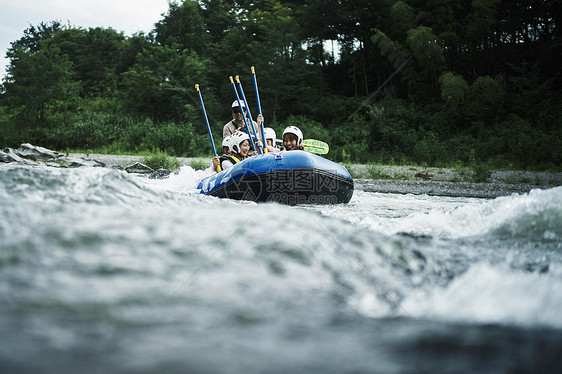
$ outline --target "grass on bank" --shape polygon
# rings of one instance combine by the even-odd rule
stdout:
[[[200,160],[195,160],[190,162],[189,166],[195,170],[205,170],[209,168],[210,166],[211,165],[207,162]]]
[[[409,164],[401,165],[394,164],[390,165],[377,163],[370,163],[364,166],[350,163],[342,163],[346,168],[354,179],[396,180],[412,180],[416,179],[427,180],[442,180],[443,178],[427,170],[428,166],[422,166]],[[492,170],[488,164],[475,162],[469,166],[465,166],[460,163],[443,167],[451,170],[453,177],[447,180],[454,182],[462,182],[485,183],[490,181],[492,174]],[[389,169],[394,165],[400,168],[394,171]],[[431,167],[431,169],[440,169],[436,168]]]
[[[166,154],[165,152],[158,152],[144,158],[139,162],[150,167],[155,170],[161,169],[176,170],[179,168],[180,164],[179,160]],[[195,170],[205,170],[210,167],[210,163],[200,160],[194,160],[189,163],[189,166]]]
[[[155,170],[163,169],[172,170],[176,170],[180,167],[180,162],[175,158],[168,155],[167,153],[158,150],[151,155],[143,158],[140,162],[145,165]]]

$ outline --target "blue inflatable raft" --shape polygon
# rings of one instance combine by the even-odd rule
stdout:
[[[202,194],[239,200],[247,200],[259,202],[275,202],[292,205],[299,204],[336,204],[349,202],[353,194],[354,186],[353,179],[345,167],[314,154],[304,151],[285,151],[278,153],[269,153],[248,158],[221,172],[208,177],[199,182],[198,188]]]

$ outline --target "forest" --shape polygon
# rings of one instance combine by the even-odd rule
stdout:
[[[38,25],[30,25],[8,50],[9,65],[0,89],[0,147],[16,147],[26,142],[56,150],[107,153],[163,152],[176,157],[210,156],[212,151],[195,84],[199,84],[217,149],[222,141],[222,126],[231,119],[230,106],[235,97],[228,77],[239,75],[254,118],[258,113],[250,67],[255,67],[265,124],[280,134],[287,125],[300,126],[306,138],[322,140],[331,146],[327,157],[338,162],[415,164],[433,166],[484,164],[490,167],[562,171],[562,84],[561,1],[536,0],[426,0],[285,0],[187,0],[174,2],[150,32],[128,36],[111,28],[81,28],[60,20],[48,20]]]

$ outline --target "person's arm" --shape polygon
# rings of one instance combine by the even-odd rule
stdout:
[[[268,153],[269,152],[277,153],[281,151],[280,150],[279,148],[268,145],[267,146]]]
[[[264,121],[264,118],[262,114],[259,114],[257,117],[256,121],[257,127],[256,125],[256,130],[258,134],[258,138],[262,141],[263,144],[264,140],[263,137],[262,139],[261,126]]]

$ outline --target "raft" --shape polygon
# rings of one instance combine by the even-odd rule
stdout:
[[[268,153],[248,158],[223,171],[208,177],[199,182],[198,187],[202,194],[223,198],[261,202],[274,202],[291,205],[302,204],[331,204],[348,203],[353,195],[354,187],[353,179],[345,167],[309,152],[303,151],[283,151],[278,153]]]

